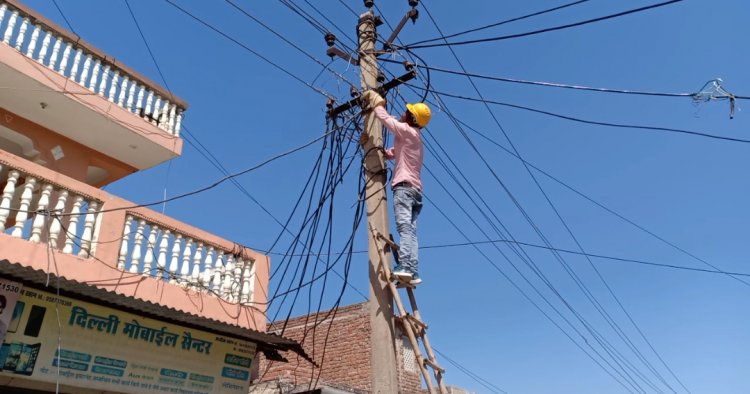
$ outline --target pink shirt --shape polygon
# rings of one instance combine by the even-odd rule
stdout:
[[[390,115],[387,112],[381,105],[374,108],[374,113],[387,129],[395,135],[394,147],[387,149],[385,155],[386,159],[395,159],[395,167],[391,182],[392,187],[397,184],[404,181],[421,190],[422,189],[421,176],[421,171],[423,160],[423,143],[421,137],[421,130],[401,121]]]

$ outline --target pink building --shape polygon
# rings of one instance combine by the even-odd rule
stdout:
[[[180,123],[188,103],[15,0],[0,0],[0,190],[0,340],[0,392],[53,392],[59,383],[62,392],[185,393],[246,393],[258,349],[268,354],[299,348],[293,341],[265,333],[270,260],[267,256],[101,190],[102,186],[181,155]]]

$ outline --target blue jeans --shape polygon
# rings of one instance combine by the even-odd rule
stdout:
[[[394,201],[394,212],[397,230],[400,238],[399,255],[400,265],[405,269],[413,273],[418,273],[418,244],[416,231],[417,219],[422,208],[422,195],[421,191],[415,188],[407,186],[398,186],[393,189]]]

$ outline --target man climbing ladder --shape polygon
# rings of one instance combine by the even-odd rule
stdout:
[[[425,103],[406,104],[407,109],[399,120],[388,114],[385,108],[385,99],[376,92],[369,90],[364,93],[362,97],[385,127],[395,135],[394,146],[385,150],[385,158],[396,161],[391,183],[393,193],[395,222],[400,239],[399,254],[399,264],[394,268],[393,273],[400,281],[415,286],[422,282],[418,272],[418,244],[416,230],[417,220],[422,208],[422,192],[421,171],[423,160],[423,144],[420,131],[429,123],[431,116],[431,111]]]

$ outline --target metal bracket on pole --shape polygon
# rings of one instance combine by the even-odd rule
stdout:
[[[385,42],[383,46],[383,52],[391,51],[393,42],[404,26],[410,18],[414,24],[418,16],[418,11],[416,8],[412,8],[411,10],[407,12],[391,34]]]
[[[382,95],[386,93],[390,90],[416,77],[417,75],[416,71],[411,63],[406,62],[405,67],[407,67],[408,72],[385,83],[375,89],[379,93]],[[330,106],[326,116],[330,118],[335,118],[341,113],[361,104],[359,95],[338,107],[332,108]]]
[[[348,62],[353,65],[359,65],[359,60],[360,59],[351,57],[350,55],[335,47],[332,47],[327,50],[326,54],[330,57],[338,56],[342,58]]]

